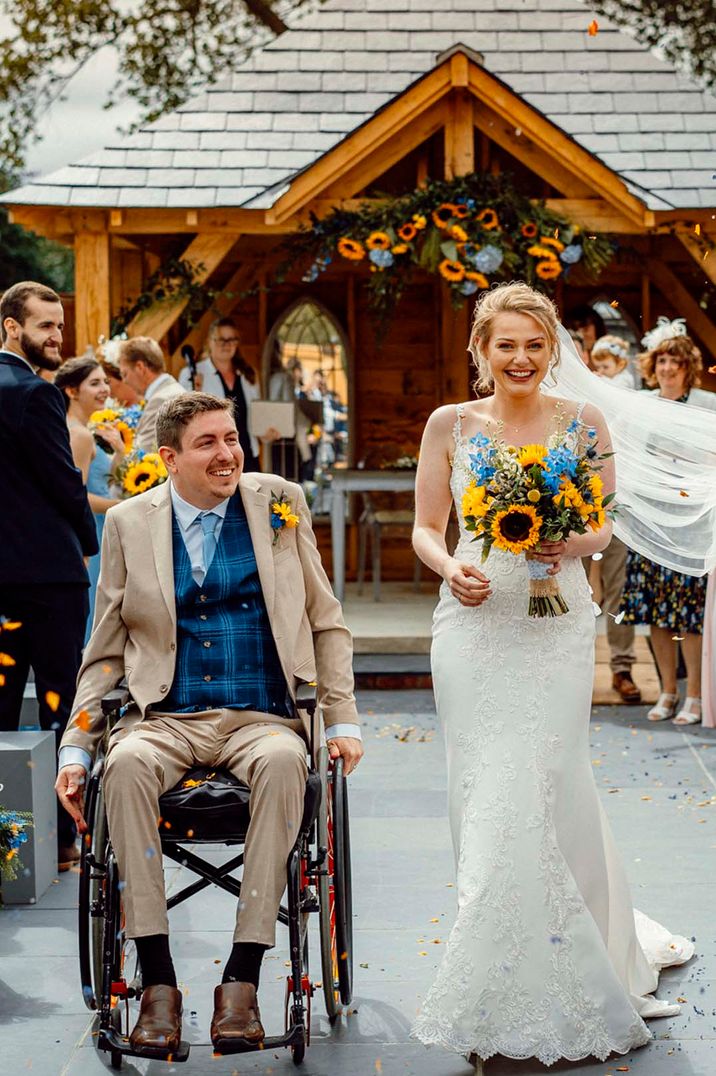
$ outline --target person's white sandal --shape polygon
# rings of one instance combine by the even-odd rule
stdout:
[[[676,694],[661,692],[655,706],[650,709],[647,715],[648,721],[655,722],[673,719],[675,714],[679,699],[678,693]]]
[[[686,696],[683,707],[673,719],[674,725],[691,725],[700,723],[702,719],[701,706],[701,698]]]

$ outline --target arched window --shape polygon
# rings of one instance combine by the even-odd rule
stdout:
[[[264,354],[263,378],[268,398],[286,398],[286,385],[290,383],[298,403],[299,413],[309,418],[311,430],[308,434],[312,459],[299,461],[301,480],[316,487],[308,486],[314,497],[312,511],[320,514],[328,509],[327,478],[333,468],[344,468],[352,465],[352,384],[348,341],[342,328],[327,308],[312,298],[302,297],[286,309],[270,331]]]

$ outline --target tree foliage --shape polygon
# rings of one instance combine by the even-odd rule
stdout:
[[[304,0],[278,0],[285,6],[274,11],[271,0],[135,0],[131,4],[124,0],[0,0],[0,12],[12,29],[0,43],[3,59],[0,69],[0,155],[7,169],[21,170],[26,147],[44,110],[62,95],[72,77],[103,47],[114,46],[119,56],[119,76],[104,107],[125,95],[138,102],[145,123],[178,106],[202,87],[229,73],[244,61],[250,50],[286,28],[279,11],[297,7]]]
[[[633,30],[639,42],[650,47],[659,47],[668,59],[712,88],[716,85],[716,0],[595,0],[594,9],[612,20]]]

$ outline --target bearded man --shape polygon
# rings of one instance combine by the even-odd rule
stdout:
[[[17,731],[29,667],[34,670],[41,728],[55,731],[58,745],[69,716],[81,657],[88,607],[88,578],[83,558],[98,552],[96,529],[80,471],[73,464],[64,404],[59,390],[42,378],[43,373],[56,371],[60,365],[64,316],[60,298],[53,290],[35,282],[21,282],[8,289],[0,300],[0,565],[0,617],[4,626],[0,648],[14,662],[2,664],[4,681],[0,687],[0,731]],[[61,807],[58,812],[58,869],[67,870],[78,860],[73,819]]]

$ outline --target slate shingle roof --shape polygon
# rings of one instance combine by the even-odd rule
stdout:
[[[651,209],[713,207],[716,201],[716,99],[603,19],[595,38],[585,33],[593,14],[583,0],[329,0],[317,11],[294,19],[292,28],[254,54],[237,72],[135,135],[115,139],[106,149],[3,196],[13,204],[116,207],[270,207],[288,182],[433,67],[439,54],[459,43],[483,54],[485,67],[619,175]]]

